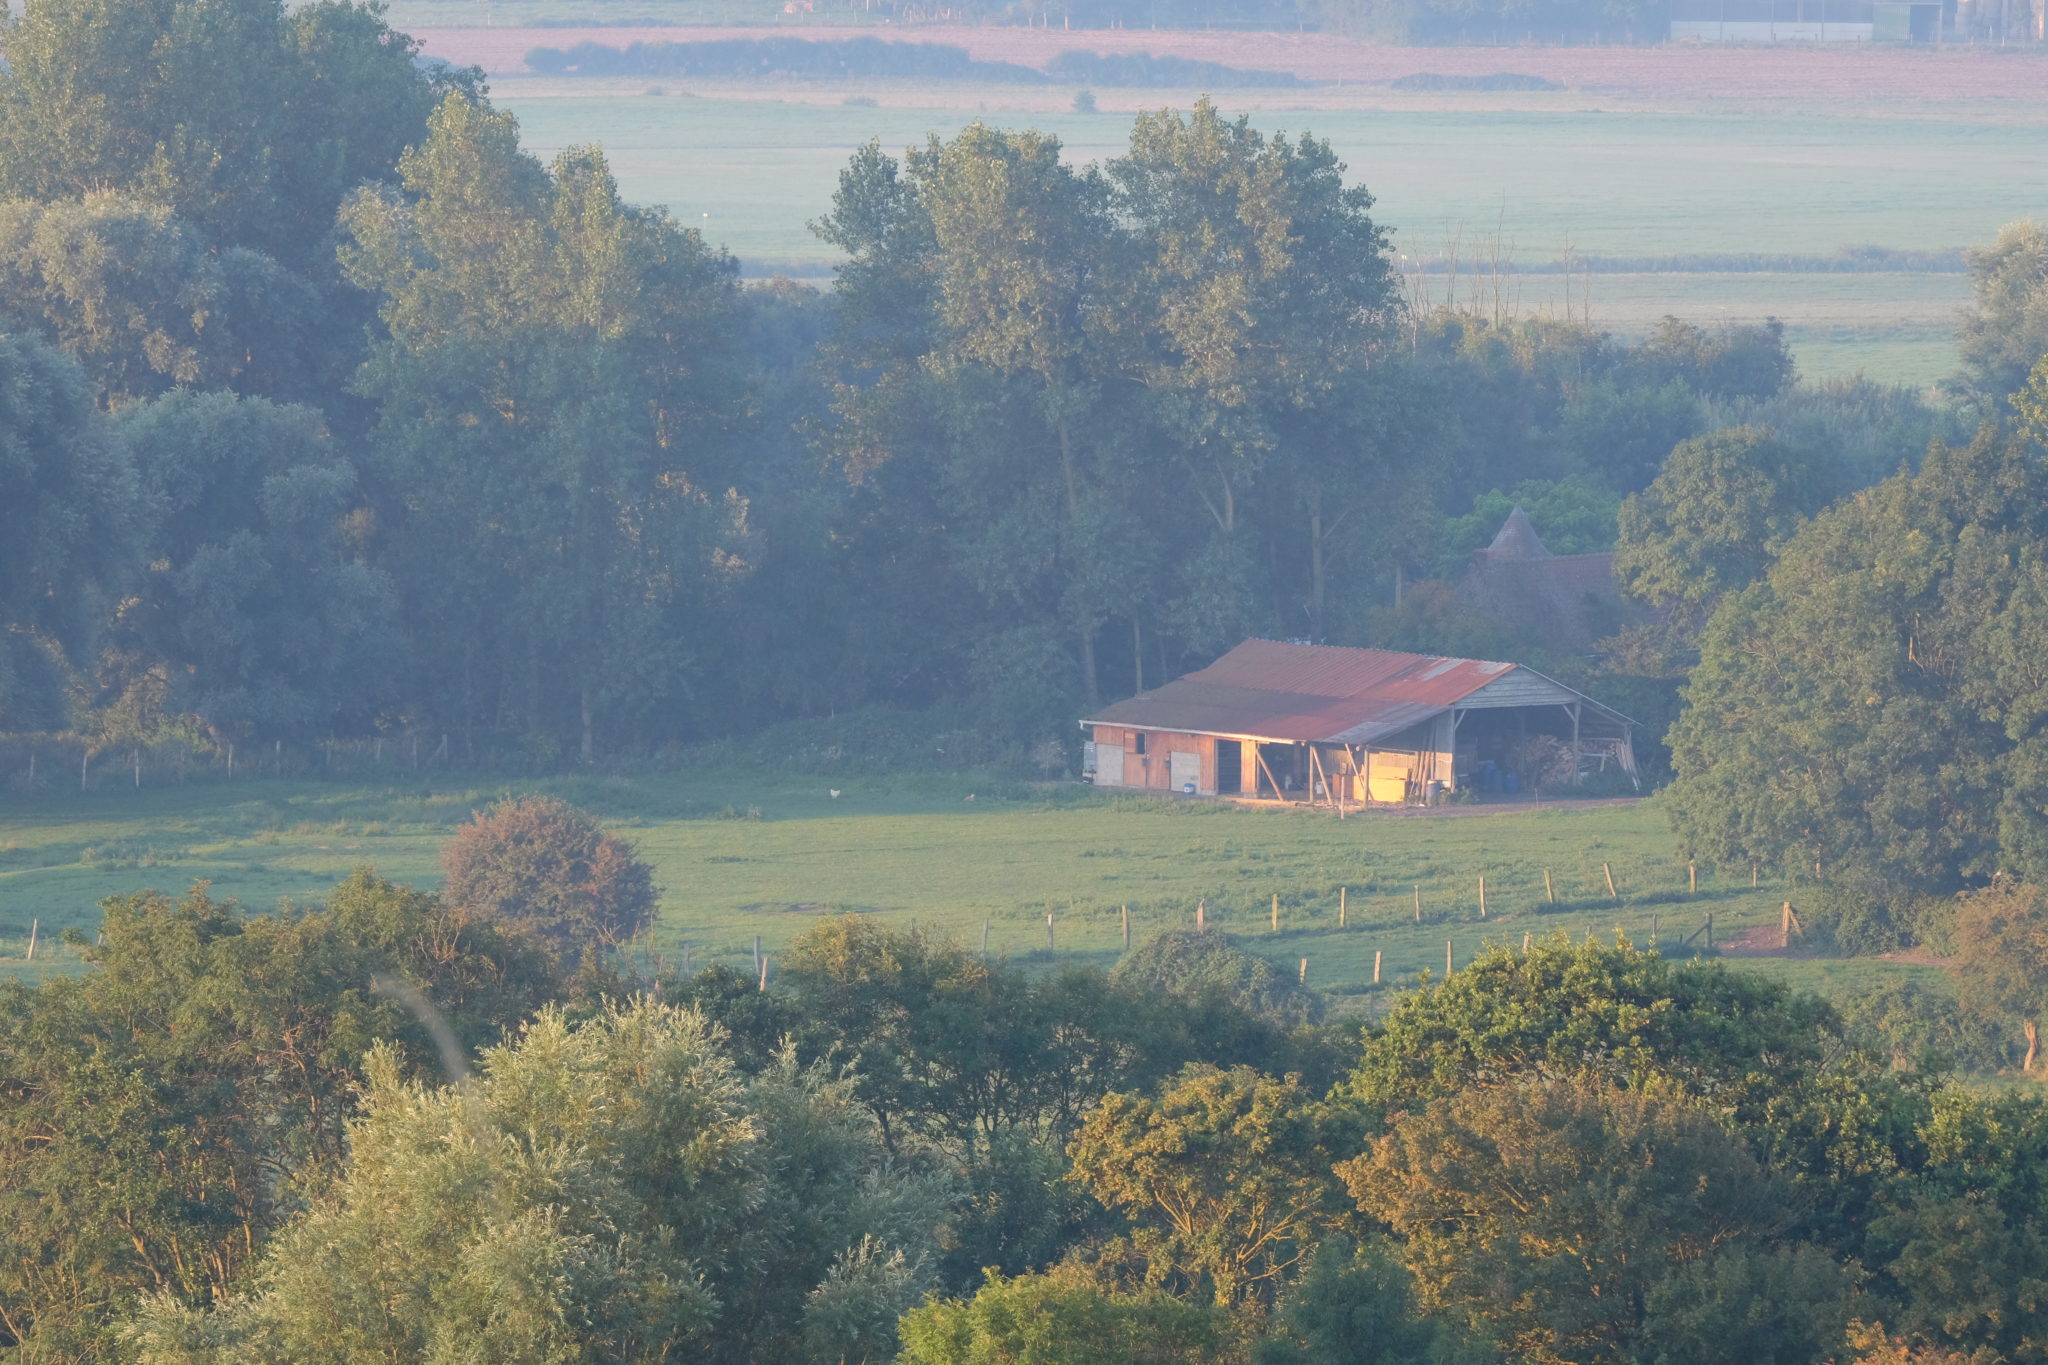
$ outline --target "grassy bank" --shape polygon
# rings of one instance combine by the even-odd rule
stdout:
[[[1696,931],[1711,912],[1719,937],[1771,923],[1794,888],[1701,872],[1697,894],[1655,803],[1354,816],[1188,804],[947,774],[874,779],[771,778],[743,770],[635,777],[571,778],[519,786],[553,792],[595,811],[634,842],[664,889],[662,918],[647,951],[675,962],[747,961],[757,933],[771,954],[819,916],[851,910],[943,930],[1019,960],[1046,962],[1046,915],[1058,957],[1110,963],[1120,950],[1122,907],[1129,906],[1135,939],[1191,920],[1200,902],[1210,924],[1245,935],[1253,947],[1324,987],[1351,994],[1368,989],[1376,952],[1389,985],[1443,968],[1446,943],[1462,962],[1485,942],[1558,932],[1671,939]],[[198,879],[254,907],[314,899],[360,864],[417,884],[438,882],[437,848],[455,826],[503,789],[445,782],[372,786],[264,781],[11,799],[0,805],[0,971],[67,970],[71,957],[50,942],[65,927],[93,928],[100,898],[145,886],[178,891]],[[1835,964],[1786,960],[1769,968],[1797,980],[1854,982],[1890,964],[1859,963],[1845,976]],[[39,921],[44,944],[33,967],[22,962],[30,922]],[[1479,878],[1485,877],[1487,918],[1480,919]]]

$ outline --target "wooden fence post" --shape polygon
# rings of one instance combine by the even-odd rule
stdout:
[[[1543,871],[1547,902],[1552,905],[1556,905],[1556,899],[1552,882],[1551,870],[1546,867]]]
[[[1689,861],[1688,865],[1689,883],[1689,894],[1696,894],[1697,889],[1696,868],[1696,864]]]
[[[1198,931],[1205,930],[1205,900],[1199,900],[1196,915],[1196,927]]]
[[[1710,950],[1714,949],[1713,916],[1710,911],[1706,919],[1705,930],[1706,947]]]
[[[33,962],[37,945],[39,930],[39,918],[32,918],[31,932],[26,953],[25,961]]]
[[[1610,898],[1618,898],[1614,880],[1610,864],[1603,862],[1603,869]]]
[[[1381,984],[1382,974],[1382,964],[1383,950],[1376,949],[1373,973],[1373,983],[1376,987]]]
[[[985,961],[988,957],[990,928],[991,921],[985,918],[981,938],[981,954]]]
[[[1531,944],[1531,934],[1525,930],[1524,941],[1522,947],[1522,954],[1527,957]]]
[[[1048,949],[1049,955],[1055,951],[1054,932],[1054,916],[1053,912],[1048,912],[1046,918],[1048,937]]]
[[[753,954],[754,964],[757,972],[761,969],[762,957],[761,936],[756,934],[753,941]]]
[[[1416,923],[1421,923],[1421,902],[1420,889],[1419,884],[1414,887],[1414,918]]]
[[[1446,961],[1445,974],[1446,980],[1452,974],[1453,966],[1453,951],[1454,941],[1447,938],[1446,949]]]
[[[1121,910],[1121,922],[1123,950],[1128,953],[1130,947],[1130,919],[1128,905],[1124,904]]]
[[[1487,919],[1486,886],[1486,879],[1482,873],[1479,877],[1479,913],[1482,920]]]
[[[1753,861],[1752,866],[1752,888],[1757,890],[1758,884],[1759,867],[1757,862]]]
[[[1299,983],[1305,986],[1307,973],[1308,959],[1304,956],[1300,961]]]
[[[1270,931],[1277,932],[1278,926],[1278,896],[1275,892],[1272,897],[1271,908]]]
[[[85,790],[87,786],[90,751],[86,748],[82,750],[81,761],[81,777],[80,782],[81,790]]]
[[[767,957],[763,956],[760,960],[759,969],[759,981],[758,988],[759,992],[765,992],[768,984],[769,962]]]
[[[1783,903],[1781,915],[1781,949],[1789,949],[1792,921],[1792,910],[1789,900]]]
[[[1348,887],[1340,887],[1339,921],[1340,929],[1346,927],[1347,911],[1347,897]]]
[[[141,786],[140,773],[140,758],[139,747],[131,749],[131,757],[133,765],[134,785],[138,790]]]

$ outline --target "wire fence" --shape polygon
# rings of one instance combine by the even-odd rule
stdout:
[[[449,770],[522,772],[536,766],[498,743],[479,747],[443,732],[410,731],[370,738],[256,742],[175,740],[150,742],[114,741],[74,734],[0,735],[0,789],[17,796],[101,791],[282,778],[384,779]]]

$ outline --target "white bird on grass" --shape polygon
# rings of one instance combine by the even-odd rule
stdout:
[[[836,799],[841,795],[841,791],[838,789],[828,789],[830,798]]]

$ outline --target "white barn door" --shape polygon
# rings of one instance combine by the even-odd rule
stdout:
[[[1096,771],[1095,786],[1124,786],[1124,747],[1120,745],[1109,745],[1098,742],[1095,746],[1096,758]]]
[[[1171,789],[1176,793],[1201,791],[1201,756],[1198,752],[1170,751],[1169,766],[1169,777]]]

